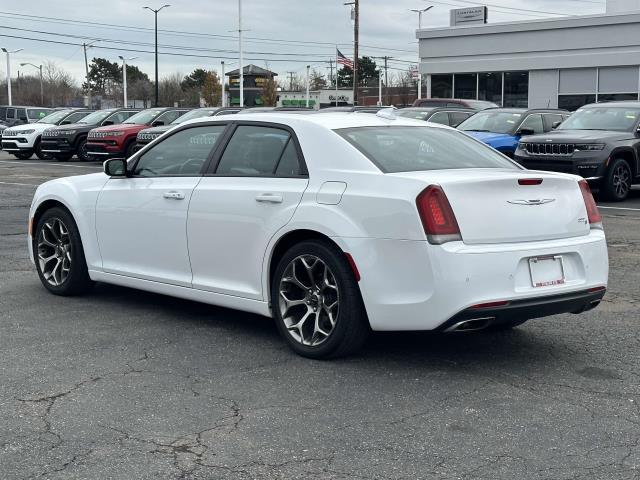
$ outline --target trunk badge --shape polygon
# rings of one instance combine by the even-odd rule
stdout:
[[[508,203],[518,205],[529,205],[527,206],[541,205],[551,203],[555,201],[555,199],[551,199],[547,198],[546,199],[542,199],[522,200],[512,200],[508,201]]]

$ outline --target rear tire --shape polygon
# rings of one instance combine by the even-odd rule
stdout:
[[[364,344],[370,331],[364,305],[355,276],[343,252],[329,242],[309,239],[289,249],[278,263],[271,281],[271,305],[279,332],[289,346],[299,355],[315,359],[333,358],[353,354]]]
[[[625,159],[619,158],[618,159],[614,159],[607,172],[602,184],[602,192],[605,199],[611,201],[617,202],[625,200],[630,192],[632,181],[632,174],[631,169],[628,163]]]
[[[73,156],[73,153],[57,153],[59,154],[55,154],[54,157],[57,161],[66,161],[70,160]]]
[[[80,235],[76,224],[71,214],[58,206],[45,211],[39,220],[36,227],[33,240],[33,248],[37,272],[44,287],[52,293],[57,295],[66,296],[78,295],[86,292],[94,286],[94,282],[90,279]]]
[[[30,159],[33,155],[33,151],[26,151],[24,152],[14,152],[13,155],[17,158],[21,160],[26,160]]]

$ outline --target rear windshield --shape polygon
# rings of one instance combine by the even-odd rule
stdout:
[[[360,127],[334,130],[367,157],[385,173],[453,169],[480,168],[506,168],[518,170],[517,166],[498,152],[458,131],[440,128],[417,126],[378,126],[374,127]]]

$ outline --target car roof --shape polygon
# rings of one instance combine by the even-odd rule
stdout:
[[[529,109],[525,108],[505,107],[499,107],[495,108],[491,108],[483,110],[482,112],[495,112],[520,113],[524,114],[525,113],[531,114],[532,113],[570,113],[566,110],[562,109]]]
[[[589,108],[600,108],[615,107],[640,108],[640,101],[632,100],[627,101],[621,101],[603,102],[588,104],[580,108],[588,107]]]
[[[471,108],[464,107],[460,108],[461,107],[437,107],[433,106],[431,107],[410,107],[399,109],[398,113],[405,111],[427,112],[448,111],[452,111],[457,113],[460,112],[476,113],[478,111]]]

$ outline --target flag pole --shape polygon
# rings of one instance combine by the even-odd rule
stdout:
[[[338,105],[338,50],[337,43],[335,47],[336,49],[336,53],[335,51],[336,59],[336,66],[335,85],[335,96],[336,108]]]

